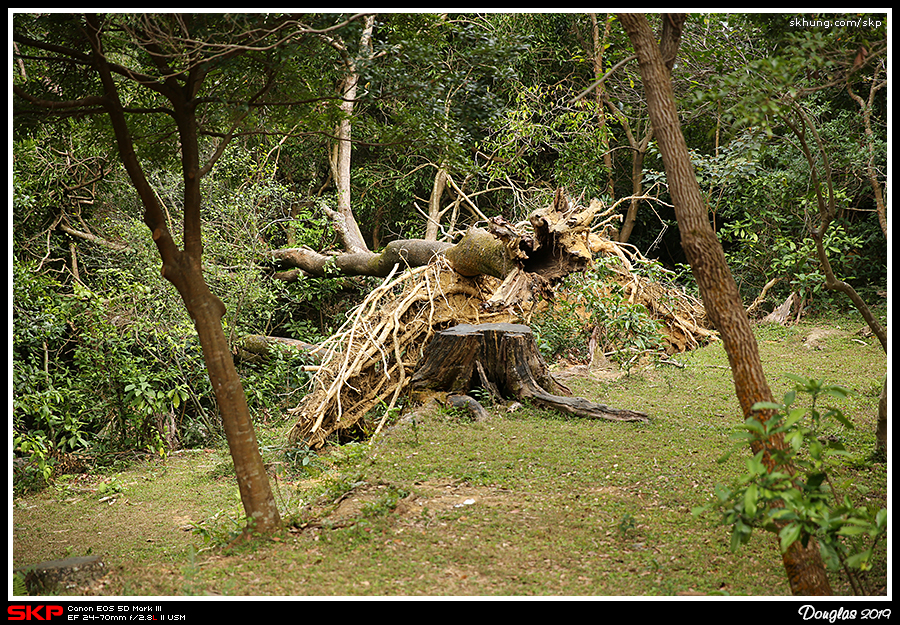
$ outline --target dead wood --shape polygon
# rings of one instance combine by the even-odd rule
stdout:
[[[411,267],[427,265],[436,256],[444,252],[453,245],[442,242],[413,239],[392,241],[379,253],[367,253],[324,254],[305,247],[280,249],[269,252],[270,259],[282,268],[299,269],[304,273],[312,276],[323,277],[336,275],[357,276],[362,275],[380,277],[385,277],[398,265]],[[299,275],[293,272],[292,277]]]
[[[465,277],[451,269],[447,260],[440,257],[430,265],[401,272],[395,271],[356,308],[342,327],[319,347],[321,361],[310,392],[297,407],[288,411],[298,418],[288,437],[292,440],[305,440],[310,446],[320,446],[331,433],[354,428],[367,413],[380,406],[388,413],[406,389],[408,381],[423,348],[436,330],[455,324],[460,319],[474,322],[520,320],[527,311],[513,303],[503,310],[489,311],[481,306],[501,282],[490,276]]]
[[[534,212],[529,219],[534,232],[532,237],[525,241],[526,259],[523,264],[524,269],[530,273],[537,274],[550,281],[557,280],[571,273],[583,271],[591,264],[592,254],[588,241],[592,223],[602,206],[597,200],[591,202],[588,208],[572,207],[562,190],[556,192],[555,200],[550,206]]]
[[[792,292],[784,302],[761,320],[765,323],[777,323],[781,325],[788,325],[792,314],[792,311],[799,301],[797,293]]]
[[[509,323],[527,325],[535,312],[549,304],[557,278],[590,266],[592,252],[614,257],[619,261],[616,280],[629,285],[629,296],[644,305],[676,335],[669,353],[691,349],[715,334],[706,327],[702,305],[678,292],[672,293],[628,271],[638,255],[628,247],[591,235],[592,221],[605,216],[615,207],[604,208],[596,201],[586,208],[571,204],[560,192],[552,206],[533,215],[527,231],[496,218],[462,246],[450,246],[432,257],[430,264],[409,268],[405,261],[394,265],[381,285],[368,294],[335,334],[318,346],[319,364],[309,393],[288,413],[296,417],[288,438],[317,448],[333,435],[361,431],[378,433],[391,413],[409,395],[410,383],[427,346],[436,333],[461,324]],[[585,405],[549,380],[538,378],[537,388],[522,387],[521,392],[534,403],[592,418],[641,420],[639,413],[617,413],[615,409]],[[486,255],[505,259],[498,270],[466,276],[455,268],[462,266],[450,250],[473,250],[462,255],[472,268],[482,253],[475,240],[494,250]],[[482,362],[485,372],[479,380],[493,379]],[[649,301],[656,297],[662,300],[655,305]],[[478,273],[464,268],[465,274]]]
[[[572,272],[582,271],[590,264],[592,255],[588,242],[592,222],[602,205],[595,200],[586,208],[572,206],[561,189],[550,206],[533,214],[529,219],[534,233],[524,234],[500,217],[489,218],[487,229],[471,227],[456,244],[418,239],[392,241],[379,253],[363,252],[359,253],[325,254],[303,247],[268,251],[268,259],[279,268],[278,278],[285,280],[297,279],[301,272],[311,276],[348,275],[387,276],[396,265],[404,268],[424,266],[439,256],[446,258],[455,271],[466,277],[486,275],[502,279],[518,268],[552,282]]]
[[[396,265],[405,268],[425,266],[435,258],[442,255],[449,261],[452,268],[462,275],[471,277],[483,274],[501,278],[516,267],[518,241],[511,242],[500,239],[490,232],[481,228],[470,228],[457,244],[416,239],[391,241],[380,253],[367,252],[336,254],[323,254],[307,248],[290,248],[271,251],[268,256],[280,267],[279,277],[287,281],[296,279],[302,274],[291,270],[297,270],[308,275],[319,277],[340,275],[386,277]]]
[[[273,346],[280,346],[294,349],[303,353],[312,363],[316,363],[320,360],[319,351],[319,346],[290,338],[258,335],[246,335],[236,340],[232,347],[232,352],[239,360],[247,362],[262,362],[271,356]]]
[[[413,402],[422,403],[436,397],[472,396],[476,390],[504,399],[518,399],[579,417],[620,421],[649,421],[647,415],[636,411],[615,409],[578,397],[573,397],[571,391],[552,376],[539,353],[530,328],[521,324],[495,323],[478,325],[462,324],[437,333],[428,346],[410,382],[410,397]]]
[[[783,278],[779,276],[772,279],[766,283],[760,293],[747,309],[747,314],[752,317],[756,310],[761,304],[765,302],[768,291]]]

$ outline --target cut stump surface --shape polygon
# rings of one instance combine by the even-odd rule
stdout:
[[[104,563],[99,556],[88,556],[84,557],[74,557],[62,560],[43,562],[39,564],[15,570],[24,576],[26,586],[31,594],[39,595],[54,594],[62,591],[89,585],[107,573]]]
[[[618,421],[649,422],[648,415],[636,411],[613,408],[578,397],[573,397],[571,390],[552,376],[539,353],[530,328],[524,325],[505,323],[474,325],[462,324],[437,333],[426,348],[410,383],[412,402],[422,402],[438,393],[447,396],[472,395],[471,391],[478,389],[496,399],[517,399],[579,417]]]

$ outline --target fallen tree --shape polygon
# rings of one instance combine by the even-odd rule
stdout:
[[[533,213],[526,224],[514,226],[500,219],[492,219],[484,229],[470,229],[456,245],[402,241],[378,254],[344,254],[329,256],[308,250],[301,252],[282,250],[271,254],[281,269],[288,268],[315,275],[356,272],[376,268],[380,271],[393,261],[381,285],[369,293],[338,331],[316,348],[318,363],[311,390],[298,405],[288,411],[297,418],[288,438],[318,448],[332,435],[355,431],[378,432],[402,399],[409,397],[410,384],[424,356],[424,351],[436,333],[461,324],[528,324],[534,311],[553,297],[553,286],[564,276],[591,266],[593,252],[623,255],[620,248],[591,234],[616,209],[594,201],[587,208],[571,204],[562,192],[558,192],[551,206]],[[570,397],[557,386],[540,384],[524,397],[570,413],[582,400]],[[624,419],[643,420],[647,415],[623,410]],[[615,412],[608,408],[604,417],[601,409],[589,418],[608,418]],[[598,405],[580,404],[584,416]],[[700,336],[688,342],[695,345],[704,338]]]
[[[547,280],[554,280],[574,271],[581,271],[592,261],[588,241],[592,224],[603,206],[595,200],[586,208],[573,207],[560,189],[551,206],[532,214],[529,220],[533,232],[526,235],[500,217],[490,218],[486,228],[470,227],[456,244],[418,239],[399,240],[388,243],[381,252],[363,252],[330,254],[317,252],[307,247],[274,250],[268,253],[268,259],[280,269],[277,277],[286,280],[297,279],[298,271],[307,275],[321,277],[338,275],[386,277],[397,264],[403,267],[425,266],[440,255],[446,258],[454,270],[467,278],[483,274],[503,279],[515,268],[520,267],[530,273],[543,276]],[[612,209],[608,209],[602,214],[608,216]]]

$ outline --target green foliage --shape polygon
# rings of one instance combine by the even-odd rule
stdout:
[[[763,418],[750,417],[733,437],[740,449],[750,445],[768,446],[773,441],[783,437],[783,448],[768,449],[773,466],[765,466],[765,448],[745,461],[745,472],[734,487],[716,485],[713,504],[696,508],[694,512],[698,515],[712,509],[720,510],[722,524],[731,527],[731,547],[733,551],[748,542],[755,527],[778,533],[781,550],[786,551],[796,540],[806,544],[814,537],[829,568],[867,569],[875,545],[887,535],[887,510],[852,502],[850,495],[839,495],[839,489],[853,488],[852,478],[837,486],[830,477],[850,454],[840,442],[840,428],[852,429],[853,425],[838,407],[820,407],[822,399],[845,399],[849,393],[845,388],[800,376],[789,375],[796,387],[784,395],[783,403],[760,402],[752,407]],[[809,395],[809,406],[797,406],[798,394]],[[835,424],[838,430],[828,430]]]
[[[545,311],[535,316],[532,325],[538,346],[545,358],[552,360],[562,357],[583,361],[591,359],[588,348],[592,335],[598,338],[598,347],[623,368],[629,371],[641,355],[651,354],[662,348],[663,342],[661,325],[642,305],[629,302],[626,293],[613,278],[612,259],[600,258],[589,272],[569,276],[560,291],[561,297]],[[648,263],[635,269],[645,274],[652,273],[660,267],[655,263]]]
[[[269,345],[269,353],[262,363],[243,363],[239,369],[249,408],[262,418],[266,418],[276,415],[280,417],[287,408],[293,407],[308,390],[309,375],[302,370],[303,365],[309,364],[308,357],[301,351],[291,347],[276,345]]]
[[[384,492],[374,501],[368,502],[363,505],[361,511],[363,517],[369,519],[386,515],[396,509],[402,499],[408,496],[410,492],[393,484],[389,484],[384,487]]]
[[[211,394],[199,350],[194,345],[177,343],[172,336],[153,336],[147,324],[123,304],[139,307],[149,294],[138,289],[105,298],[76,282],[72,291],[26,263],[14,262],[13,351],[13,425],[15,454],[35,462],[46,480],[53,478],[52,459],[61,454],[98,454],[101,450],[148,449],[161,453],[166,449],[160,415],[177,417],[182,443],[199,442],[218,432],[211,424],[206,412],[212,408]]]
[[[319,457],[317,453],[305,445],[299,444],[288,448],[283,451],[283,457],[290,468],[294,471],[309,475],[314,475],[321,470],[321,463],[318,462]]]

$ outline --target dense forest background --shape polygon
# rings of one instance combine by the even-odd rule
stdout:
[[[268,260],[272,249],[306,246],[320,252],[380,249],[393,239],[454,239],[466,226],[497,215],[514,224],[551,201],[557,189],[609,205],[629,196],[646,197],[621,203],[622,223],[605,234],[655,260],[687,290],[693,289],[631,46],[615,16],[604,14],[386,14],[374,16],[310,15],[295,19],[289,33],[278,16],[197,15],[144,22],[139,15],[105,16],[107,56],[134,72],[151,71],[154,57],[134,54],[134,41],[189,66],[194,55],[206,54],[208,92],[198,110],[202,158],[211,165],[200,181],[204,278],[225,306],[224,331],[230,342],[246,335],[278,336],[316,343],[328,336],[377,281],[360,277],[283,275]],[[80,17],[61,14],[15,14],[13,24],[12,212],[11,217],[13,436],[16,453],[37,459],[40,481],[73,452],[103,462],[134,451],[200,445],[223,436],[216,403],[193,324],[176,289],[164,278],[142,204],[120,158],[109,117],[97,114],[99,86],[82,61],[63,52],[79,46]],[[829,290],[811,232],[822,220],[818,195],[826,193],[835,209],[823,240],[833,271],[872,306],[887,299],[887,15],[699,14],[688,18],[672,73],[685,137],[715,227],[747,306],[767,291],[761,315],[797,292],[804,315],[851,305],[847,297]],[[179,140],[165,105],[121,78],[121,96],[138,156],[176,242],[180,244],[185,192]],[[263,363],[240,362],[241,381],[254,419],[275,418],[305,390],[304,355],[286,350]],[[547,338],[579,330],[544,321]],[[361,241],[335,225],[356,223]],[[256,32],[252,46],[239,38]]]

